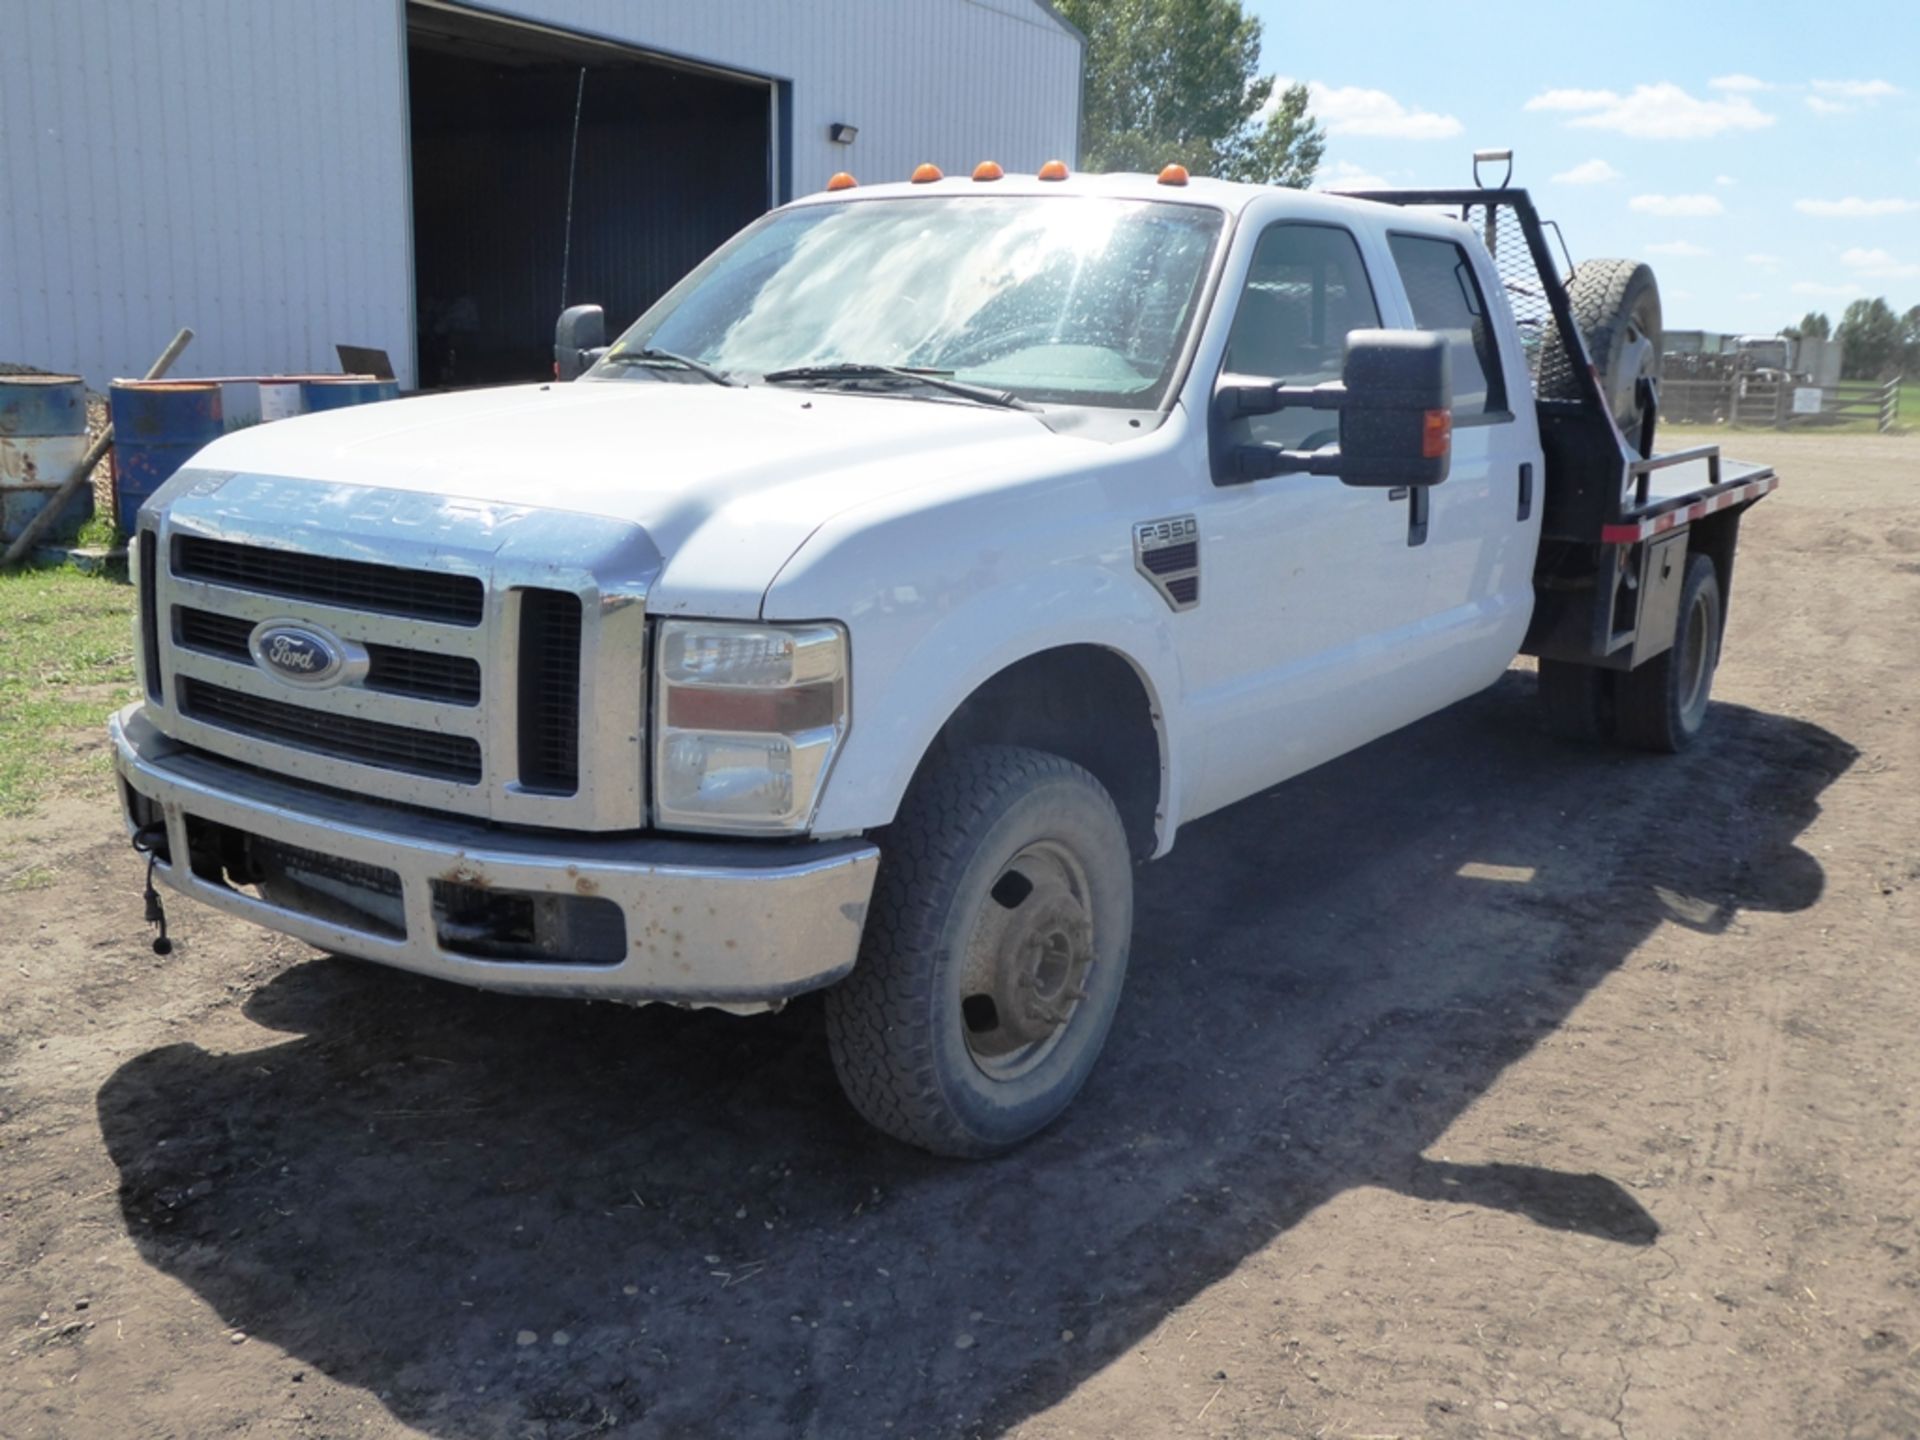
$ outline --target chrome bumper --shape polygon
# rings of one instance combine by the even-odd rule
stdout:
[[[155,875],[181,894],[322,948],[486,989],[629,1001],[661,1001],[757,1010],[836,981],[854,964],[878,860],[878,848],[863,840],[785,844],[503,831],[470,819],[398,809],[279,780],[179,745],[161,733],[134,704],[110,720],[117,770],[126,788],[156,807],[166,826],[168,860],[156,864]],[[387,935],[267,901],[200,872],[190,863],[189,818],[345,862],[392,872],[400,882],[398,935]],[[481,959],[447,950],[434,906],[435,881],[509,894],[597,897],[616,903],[625,919],[625,956],[614,963]]]

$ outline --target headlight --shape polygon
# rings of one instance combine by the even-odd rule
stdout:
[[[654,724],[654,807],[656,823],[667,828],[770,834],[800,833],[808,826],[826,775],[848,726],[846,635],[840,627],[828,624],[786,626],[671,620],[660,624]]]

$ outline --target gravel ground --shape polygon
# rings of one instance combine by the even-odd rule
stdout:
[[[0,846],[0,1435],[35,1436],[956,1436],[1910,1436],[1920,1433],[1920,1188],[1912,1151],[1920,1033],[1920,439],[1761,437],[1735,448],[1778,463],[1788,482],[1748,519],[1709,743],[1677,760],[1579,750],[1540,735],[1525,667],[1467,703],[1185,831],[1173,857],[1142,872],[1134,971],[1107,1057],[1066,1123],[999,1163],[940,1164],[867,1133],[838,1098],[813,1004],[762,1020],[491,997],[335,959],[176,903],[174,955],[152,956],[110,795],[68,794]]]

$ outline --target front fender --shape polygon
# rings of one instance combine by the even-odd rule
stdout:
[[[1181,684],[1171,626],[1181,620],[1135,570],[1124,523],[1106,525],[1121,538],[1107,551],[1084,549],[1076,559],[1067,534],[1030,520],[1025,526],[985,526],[992,544],[959,544],[950,528],[938,545],[914,546],[892,524],[839,538],[817,537],[767,593],[768,619],[840,618],[849,625],[852,657],[851,728],[826,786],[814,833],[838,836],[890,823],[920,762],[948,720],[977,688],[1017,661],[1065,645],[1095,645],[1112,651],[1131,664],[1147,692],[1161,757],[1156,854],[1169,848],[1187,783],[1174,721]],[[906,527],[941,534],[937,514],[906,520]],[[919,558],[912,581],[899,579],[907,555]]]

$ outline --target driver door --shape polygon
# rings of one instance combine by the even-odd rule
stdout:
[[[1417,628],[1425,609],[1425,548],[1410,544],[1407,492],[1349,487],[1335,477],[1296,474],[1209,489],[1200,502],[1206,596],[1182,661],[1199,732],[1207,737],[1195,814],[1218,808],[1311,767],[1412,719],[1395,697],[1398,640]],[[1347,332],[1386,325],[1360,244],[1350,230],[1335,224],[1282,221],[1261,231],[1233,317],[1224,371],[1305,386],[1340,378]],[[1304,450],[1338,442],[1338,413],[1297,408],[1237,421],[1234,439]]]

